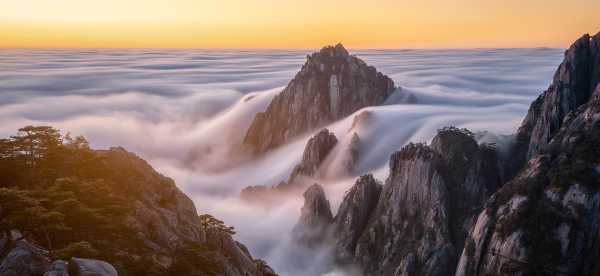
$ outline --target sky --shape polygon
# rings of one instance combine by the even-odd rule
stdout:
[[[0,47],[9,48],[31,47],[40,48],[314,48],[339,42],[350,48],[423,48],[566,47],[575,39],[585,33],[596,34],[600,29],[600,1],[594,0],[528,0],[506,0],[502,1],[480,0],[455,0],[451,1],[431,0],[408,1],[402,0],[341,1],[321,0],[286,1],[282,0],[46,0],[0,0]]]

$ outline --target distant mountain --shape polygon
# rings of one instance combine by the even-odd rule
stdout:
[[[280,146],[298,136],[315,130],[337,120],[344,118],[363,107],[381,105],[396,89],[392,80],[358,58],[349,54],[342,44],[334,46],[328,46],[309,56],[302,68],[290,82],[284,90],[273,99],[264,112],[259,112],[255,117],[245,136],[243,143],[244,148],[253,154],[260,154]]]

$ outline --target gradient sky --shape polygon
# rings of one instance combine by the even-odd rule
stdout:
[[[0,47],[124,47],[141,48],[146,47],[191,48],[314,48],[341,41],[349,48],[462,48],[485,47],[564,47],[584,33],[600,32],[600,1],[596,0],[506,0],[502,1],[480,0],[414,0],[410,1],[396,0],[347,1],[313,0],[285,1],[281,0],[203,0],[0,0]]]

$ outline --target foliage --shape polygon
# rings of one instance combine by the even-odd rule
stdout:
[[[438,129],[438,135],[442,135],[454,133],[462,134],[474,139],[475,136],[474,133],[469,130],[465,128],[458,128],[454,126],[447,126],[440,129]]]
[[[204,229],[208,229],[215,230],[227,233],[231,235],[235,235],[234,227],[225,225],[224,222],[208,214],[202,214],[204,215],[199,215],[200,222]]]
[[[192,242],[178,250],[172,266],[166,269],[155,257],[163,253],[151,252],[127,221],[134,207],[132,203],[141,198],[145,175],[139,171],[121,168],[118,164],[109,164],[103,154],[90,149],[88,140],[81,136],[73,137],[69,134],[62,136],[58,130],[45,126],[28,126],[20,129],[16,135],[0,140],[0,222],[0,231],[6,233],[15,229],[20,230],[26,237],[28,241],[47,248],[52,259],[68,259],[72,256],[102,259],[114,265],[121,275],[213,275],[221,272],[221,265],[218,261],[218,251]],[[203,227],[234,234],[234,228],[209,215],[201,215],[200,219]],[[163,194],[158,203],[162,207],[176,203],[175,194]],[[7,252],[7,248],[1,248],[0,256]]]

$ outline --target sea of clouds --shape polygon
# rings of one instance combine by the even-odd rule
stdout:
[[[236,238],[247,245],[254,256],[265,259],[282,275],[348,274],[348,272],[329,271],[329,260],[325,251],[314,252],[296,247],[289,240],[289,232],[297,220],[302,202],[301,198],[290,198],[279,204],[266,207],[247,204],[238,199],[239,191],[247,185],[273,185],[287,178],[293,167],[300,159],[308,134],[252,162],[232,159],[231,154],[240,143],[255,113],[264,110],[273,96],[279,92],[301,67],[311,50],[176,50],[134,49],[130,50],[18,49],[2,49],[0,53],[0,138],[14,134],[18,128],[27,125],[51,125],[71,134],[87,136],[94,148],[121,146],[149,161],[158,171],[175,179],[179,187],[194,200],[200,213],[212,213],[237,228]],[[350,131],[354,115],[328,126],[341,142],[338,147],[346,146],[355,131],[362,140],[361,156],[356,174],[350,177],[337,177],[335,172],[341,150],[336,149],[326,162],[331,172],[323,184],[334,209],[339,205],[344,193],[353,183],[358,174],[370,172],[383,181],[387,175],[387,161],[390,154],[409,142],[428,142],[439,128],[450,125],[468,128],[475,132],[486,130],[499,135],[507,135],[515,132],[530,104],[549,84],[555,69],[562,59],[563,49],[536,48],[531,49],[413,50],[360,50],[351,52],[393,79],[402,91],[413,93],[417,97],[418,104],[401,104],[399,93],[390,98],[385,106],[367,108],[357,112],[370,111],[369,123],[360,124]]]

